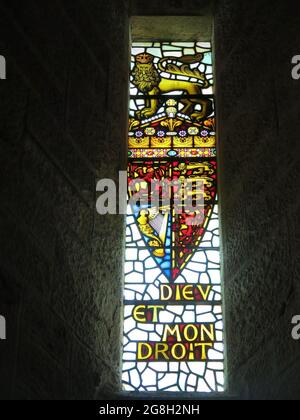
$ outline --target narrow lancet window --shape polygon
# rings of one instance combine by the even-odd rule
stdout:
[[[224,354],[218,205],[216,131],[212,53],[211,42],[142,42],[133,44],[131,60],[128,154],[128,205],[124,297],[125,303],[123,369],[123,383],[125,391],[220,392],[224,391]]]

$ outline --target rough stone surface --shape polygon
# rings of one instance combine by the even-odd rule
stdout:
[[[120,377],[124,227],[124,217],[98,216],[95,211],[96,183],[101,178],[118,179],[118,170],[124,170],[126,163],[126,146],[129,25],[128,15],[158,15],[181,16],[206,15],[211,8],[207,0],[128,1],[124,0],[53,0],[49,2],[27,0],[25,6],[16,0],[0,0],[0,54],[6,56],[8,80],[0,82],[0,185],[1,197],[0,220],[0,315],[6,316],[8,339],[0,342],[0,399],[89,399],[110,397],[120,390]],[[229,393],[235,398],[299,398],[299,343],[291,340],[291,318],[300,313],[299,252],[299,111],[300,83],[291,79],[291,57],[300,53],[299,6],[283,0],[251,2],[240,0],[217,0],[215,4],[215,39],[220,165],[220,186],[223,239],[223,252]]]
[[[96,392],[120,390],[122,267],[124,236],[124,221],[122,217],[101,217],[96,214],[96,182],[103,177],[117,179],[119,170],[125,170],[126,152],[126,125],[128,65],[128,14],[126,2],[110,1],[53,1],[42,4],[34,0],[29,0],[24,6],[14,0],[0,2],[0,53],[7,58],[8,79],[0,84],[1,97],[0,106],[0,172],[1,206],[0,228],[0,311],[7,319],[8,340],[0,342],[0,399],[94,399]]]
[[[229,390],[242,398],[286,398],[299,399],[299,380],[296,373],[299,369],[299,343],[291,339],[291,321],[293,316],[300,313],[299,294],[299,151],[299,105],[300,83],[291,78],[291,58],[299,53],[300,32],[299,28],[300,6],[283,1],[265,1],[253,2],[222,0],[216,2],[215,19],[215,35],[219,140],[221,213],[223,237],[223,254]]]

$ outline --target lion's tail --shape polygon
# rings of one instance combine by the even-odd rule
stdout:
[[[195,55],[190,55],[184,56],[180,58],[176,57],[168,57],[161,59],[158,63],[158,67],[161,72],[169,73],[170,74],[184,76],[194,78],[201,82],[201,87],[206,88],[210,86],[210,84],[206,77],[204,73],[200,72],[199,69],[191,69],[189,65],[201,62],[203,58],[203,53],[199,53]],[[177,64],[178,62],[183,64],[180,66]]]

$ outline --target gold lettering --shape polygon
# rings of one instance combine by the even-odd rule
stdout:
[[[194,342],[198,338],[199,332],[197,326],[190,324],[192,325],[187,325],[184,330],[184,337],[186,341],[190,342]]]
[[[158,317],[159,313],[160,310],[164,310],[166,308],[163,306],[157,306],[153,305],[155,306],[150,306],[148,307],[150,310],[153,309],[153,316],[152,321],[153,323],[157,323],[159,321]]]
[[[206,340],[205,335],[212,341],[215,341],[215,333],[214,324],[210,324],[209,329],[208,328],[206,325],[202,325],[200,326],[201,336],[201,341],[203,342]]]
[[[138,343],[138,360],[145,360],[149,359],[152,355],[152,348],[150,344],[146,343]],[[146,355],[143,355],[144,351],[143,353],[144,348],[146,351]]]
[[[185,344],[178,343],[174,345],[173,345],[171,349],[171,353],[173,358],[176,360],[181,360],[185,359],[187,351],[185,346],[183,345]],[[179,357],[177,354],[177,350],[180,349],[181,353],[181,354]]]
[[[164,343],[159,343],[156,345],[155,354],[155,360],[160,360],[159,357],[160,353],[164,358],[165,360],[169,361],[170,359],[168,355],[168,352],[169,348],[168,344]]]
[[[167,285],[161,285],[160,292],[161,296],[161,300],[164,301],[170,300],[172,297],[173,292],[171,287]]]
[[[194,300],[193,291],[193,286],[186,286],[183,288],[182,295],[183,293],[183,298],[188,301],[190,301]]]
[[[206,351],[206,349],[207,347],[212,348],[213,346],[213,344],[211,343],[200,343],[198,344],[199,343],[195,344],[195,348],[201,347],[202,348],[201,359],[201,360],[206,361],[207,359],[208,348]]]
[[[147,321],[145,314],[145,312],[146,306],[142,305],[135,307],[133,313],[133,317],[135,321],[143,323],[146,323]]]
[[[210,285],[208,285],[205,292],[204,293],[204,289],[203,286],[199,285],[197,285],[197,287],[204,301],[207,301],[209,294],[212,288],[212,286]]]
[[[141,305],[136,307],[135,307],[133,311],[133,316],[134,320],[140,323],[144,323],[151,322],[156,323],[160,320],[158,320],[159,311],[164,309],[164,306],[159,306],[153,305],[149,306]],[[152,318],[151,320],[148,320],[146,314],[148,309],[153,311]]]
[[[176,336],[176,341],[180,342],[182,341],[181,336],[179,325],[175,325],[174,327],[169,326],[171,325],[166,325],[164,329],[164,332],[162,340],[163,342],[167,342],[168,337],[171,336]]]
[[[175,300],[178,301],[182,300],[181,299],[181,291],[180,286],[177,286],[176,289],[176,296]]]

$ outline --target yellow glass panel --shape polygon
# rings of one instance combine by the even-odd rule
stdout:
[[[193,137],[175,137],[174,140],[174,147],[184,148],[189,147],[193,147]]]
[[[151,147],[160,148],[162,148],[171,147],[172,141],[171,142],[171,137],[162,137],[164,138],[157,137],[153,137],[151,140]]]
[[[149,137],[135,138],[129,137],[129,148],[148,148],[150,142]]]
[[[216,139],[214,136],[210,137],[197,137],[199,136],[195,137],[195,147],[210,147],[208,148],[215,147],[216,145]]]

